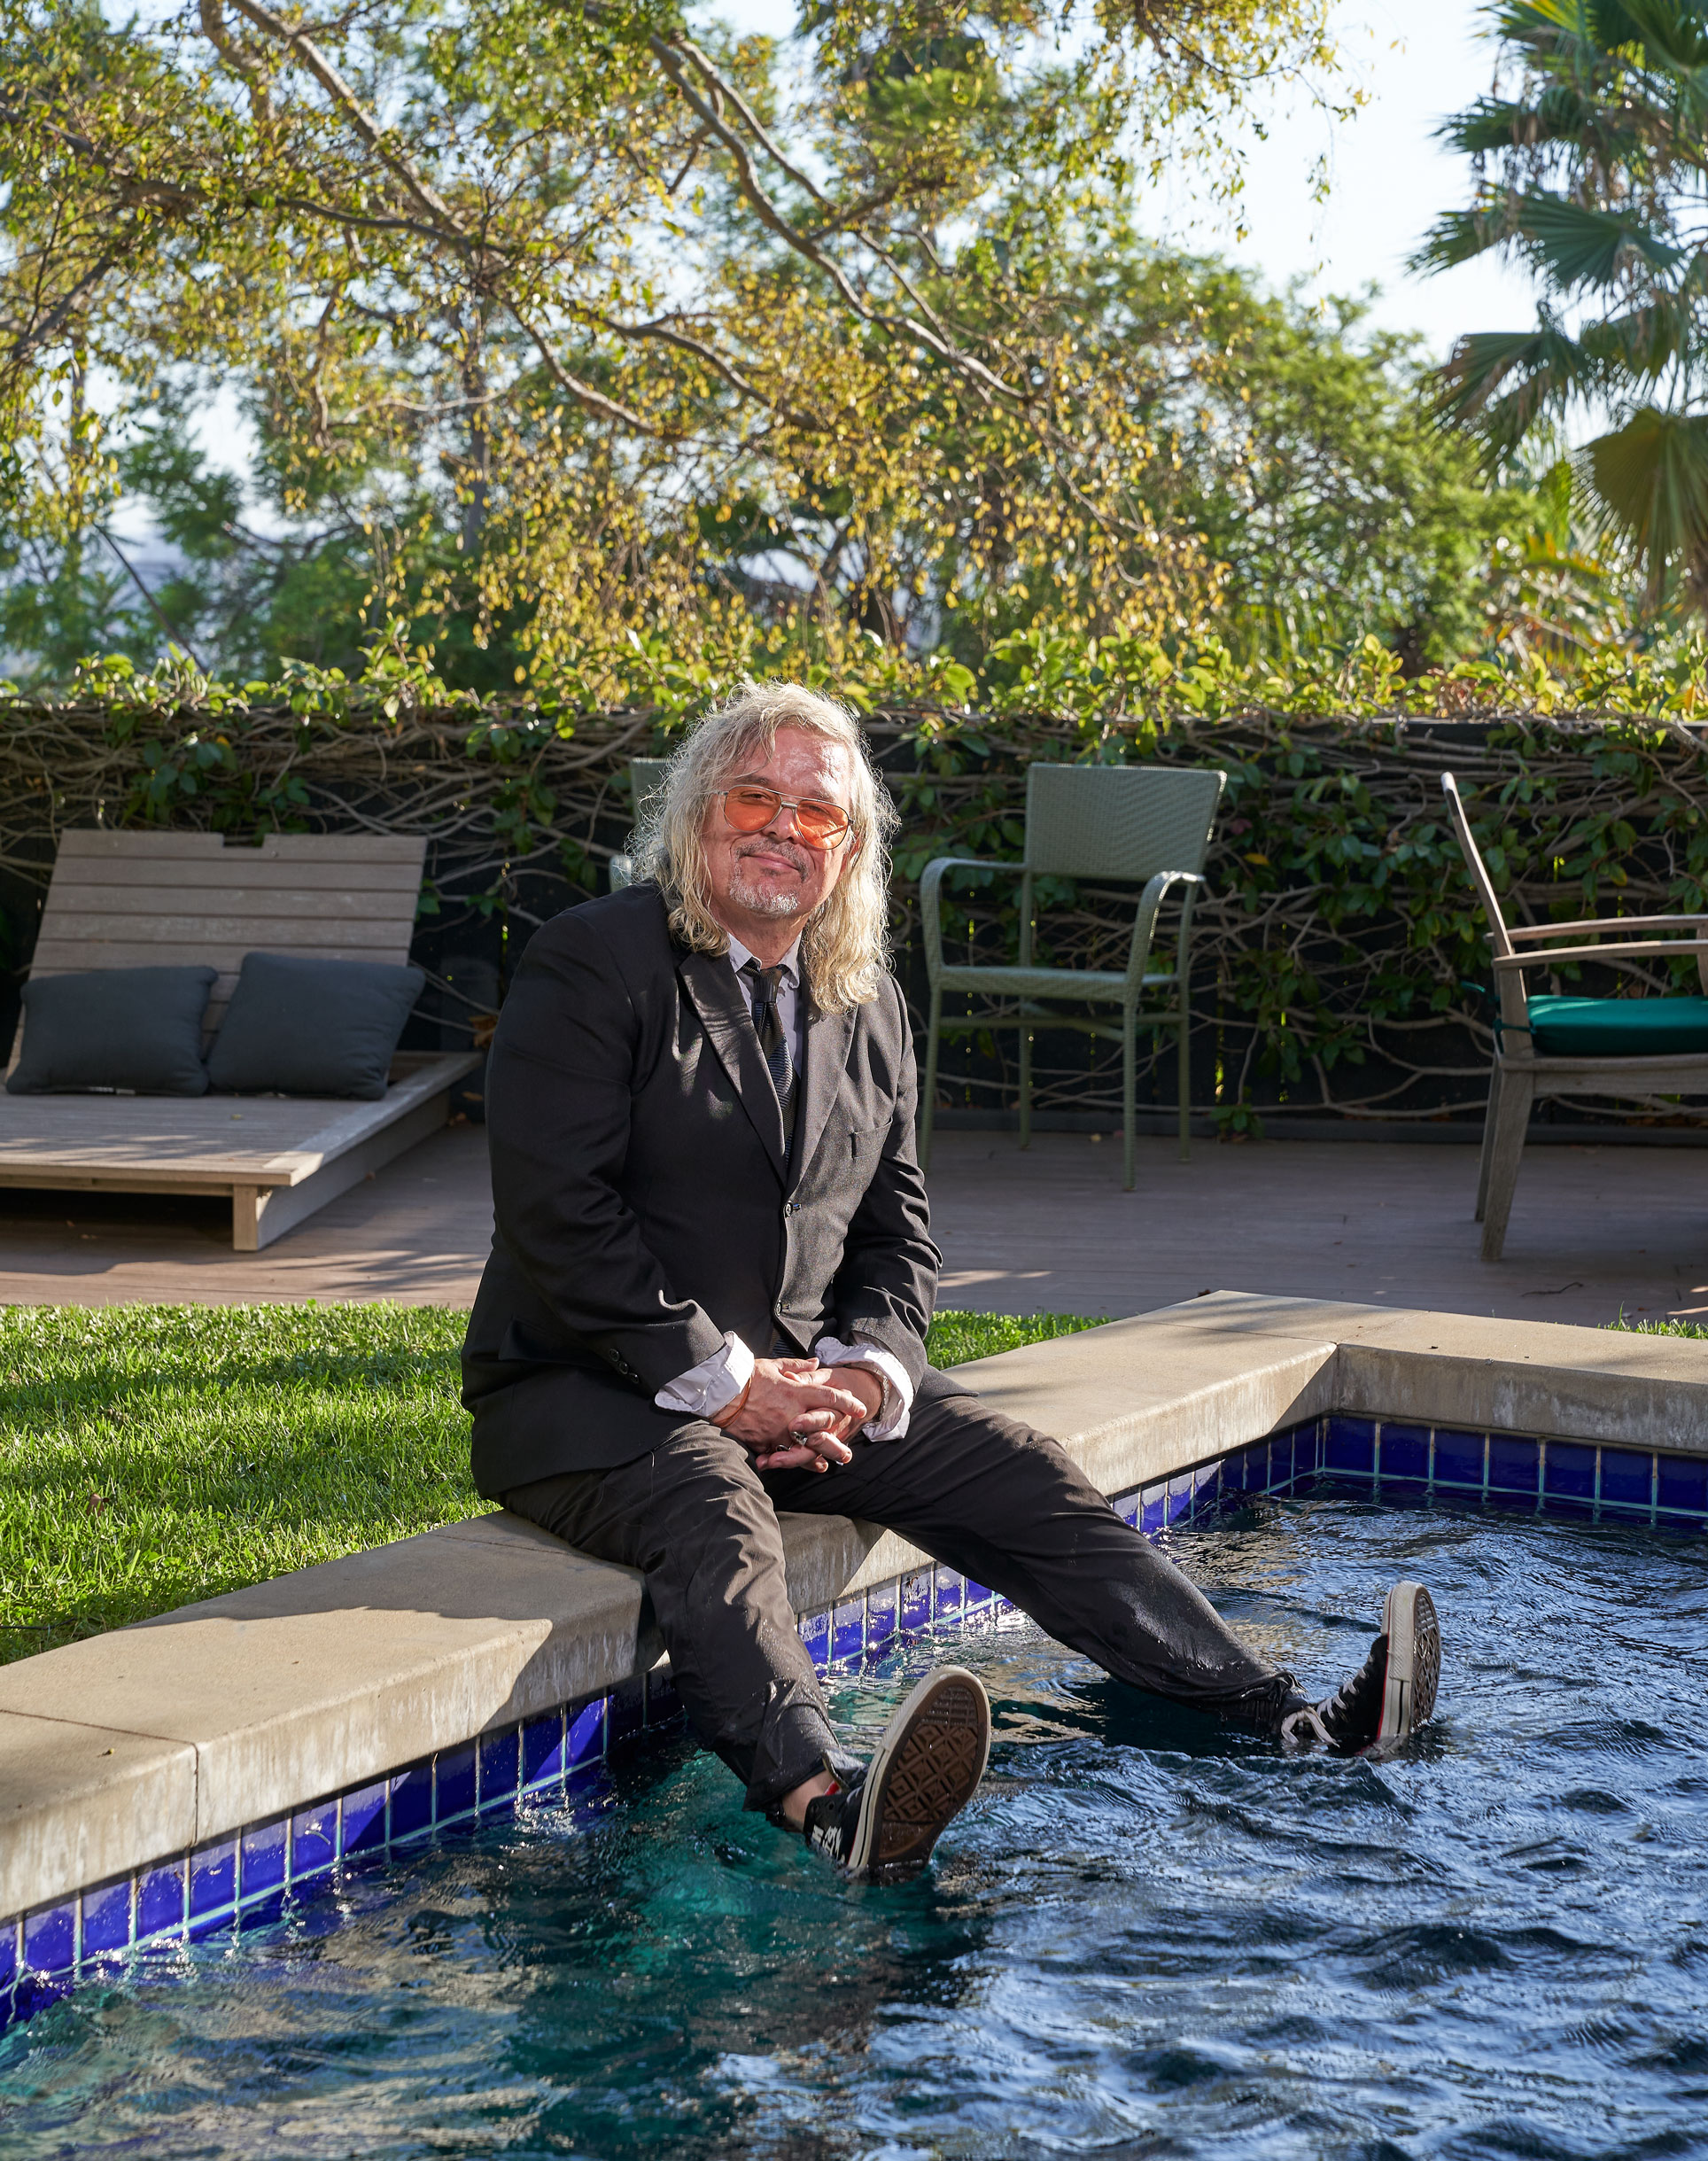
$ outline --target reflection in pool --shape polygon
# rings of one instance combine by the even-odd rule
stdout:
[[[1708,1769],[1700,1739],[1708,1643],[1708,1543],[1629,1529],[1305,1499],[1266,1504],[1170,1543],[1231,1619],[1310,1682],[1330,1684],[1363,1649],[1390,1579],[1417,1574],[1441,1604],[1448,1651],[1440,1715],[1404,1757],[1384,1764],[1292,1759],[1122,1691],[1016,1617],[901,1652],[835,1686],[839,1715],[874,1729],[911,1678],[949,1648],[982,1672],[998,1714],[991,1776],[922,1881],[852,1890],[741,1808],[728,1774],[681,1743],[639,1756],[589,1811],[536,1810],[321,1893],[269,1927],[132,1960],[0,2041],[0,2145],[10,2161],[70,2152],[222,2156],[850,2156],[1192,2153],[1257,2156],[1679,2153],[1708,2148]]]

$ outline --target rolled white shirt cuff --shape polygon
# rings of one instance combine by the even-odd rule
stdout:
[[[741,1339],[732,1332],[725,1332],[722,1349],[675,1379],[655,1395],[654,1402],[659,1408],[710,1419],[734,1401],[751,1380],[756,1358]]]
[[[906,1371],[892,1353],[865,1338],[850,1344],[826,1335],[814,1345],[814,1355],[823,1365],[858,1364],[877,1373],[883,1386],[883,1399],[877,1415],[860,1429],[866,1437],[875,1442],[904,1437],[908,1428],[913,1389]]]

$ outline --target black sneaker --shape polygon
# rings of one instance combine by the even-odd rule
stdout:
[[[1440,1640],[1438,1619],[1430,1595],[1419,1582],[1403,1582],[1391,1588],[1385,1605],[1384,1626],[1360,1669],[1331,1697],[1316,1706],[1302,1705],[1282,1718],[1280,1731],[1284,1744],[1303,1747],[1316,1740],[1348,1754],[1375,1746],[1397,1747],[1432,1715],[1440,1677]]]
[[[983,1774],[990,1751],[990,1715],[987,1693],[974,1675],[952,1665],[938,1669],[921,1681],[893,1716],[870,1763],[838,1789],[808,1802],[804,1825],[806,1840],[854,1876],[886,1878],[922,1866],[944,1828],[972,1798]]]

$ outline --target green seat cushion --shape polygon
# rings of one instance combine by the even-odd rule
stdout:
[[[1652,1056],[1708,1052],[1708,997],[1692,996],[1603,999],[1547,995],[1531,997],[1528,1006],[1534,1049],[1538,1054],[1555,1056]]]

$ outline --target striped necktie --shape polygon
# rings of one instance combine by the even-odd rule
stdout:
[[[797,1089],[794,1062],[777,1004],[778,990],[785,971],[780,965],[763,969],[755,959],[749,958],[740,970],[750,985],[752,1022],[780,1106],[786,1147],[792,1140]]]

